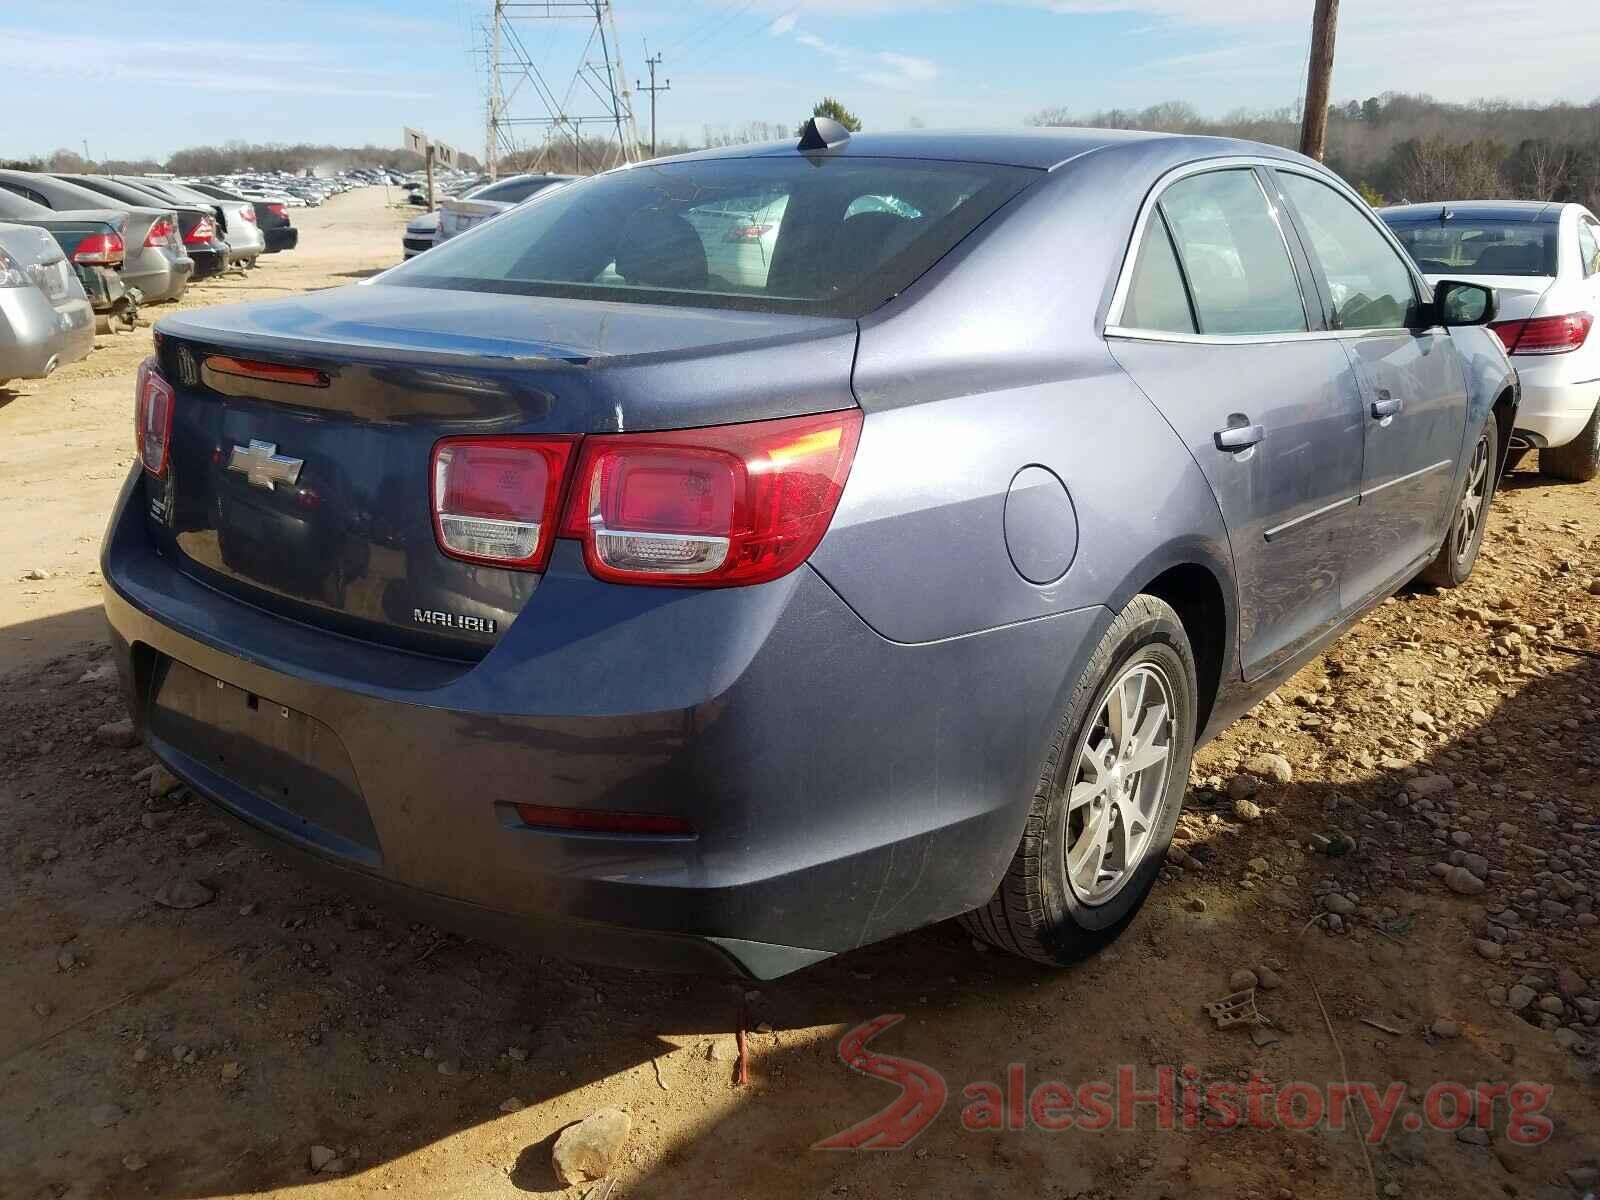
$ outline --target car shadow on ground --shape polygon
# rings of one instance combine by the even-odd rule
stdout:
[[[390,269],[386,266],[342,272],[336,272],[332,274],[332,278],[341,278],[357,280],[370,278]]]
[[[1317,905],[1307,888],[1284,910],[1237,886],[1240,864],[1337,820],[1361,841],[1350,857],[1305,860],[1300,875],[1336,874],[1344,887],[1382,895],[1397,864],[1414,896],[1411,952],[1383,962],[1368,957],[1393,937],[1316,938],[1317,973],[1355,1078],[1390,1079],[1415,1065],[1356,1022],[1379,1007],[1425,1020],[1448,1007],[1459,964],[1436,947],[1466,940],[1465,902],[1443,893],[1425,866],[1446,851],[1429,846],[1406,862],[1383,827],[1396,782],[1376,774],[1356,786],[1307,776],[1261,797],[1268,816],[1247,825],[1225,819],[1225,797],[1200,789],[1190,799],[1209,864],[1164,886],[1113,949],[1054,972],[976,946],[953,922],[889,940],[768,984],[655,975],[528,957],[443,935],[304,882],[183,793],[153,800],[131,780],[147,753],[95,746],[94,728],[120,714],[120,701],[81,649],[5,682],[0,692],[0,845],[13,869],[0,882],[0,993],[15,998],[0,1017],[0,1075],[13,1134],[0,1145],[0,1192],[23,1195],[76,1193],[194,1198],[306,1186],[460,1195],[496,1180],[527,1193],[559,1192],[548,1150],[562,1127],[609,1103],[628,1108],[649,1163],[623,1163],[626,1196],[726,1195],[939,1196],[1241,1194],[1302,1184],[1345,1195],[1366,1188],[1365,1167],[1350,1133],[1312,1138],[1279,1130],[1155,1137],[1153,1109],[1126,1131],[1047,1133],[1031,1126],[1019,1099],[1012,1131],[970,1131],[961,1119],[968,1084],[1025,1080],[1108,1081],[1130,1064],[1148,1089],[1156,1066],[1193,1064],[1207,1080],[1263,1069],[1282,1079],[1338,1080],[1340,1069],[1307,989],[1296,935]],[[1584,661],[1522,690],[1465,733],[1419,759],[1421,770],[1457,773],[1486,754],[1482,733],[1507,742],[1540,729],[1545,788],[1589,779],[1596,734],[1562,727],[1577,694],[1600,689],[1600,664]],[[928,1126],[902,1153],[813,1150],[897,1098],[896,1084],[855,1074],[838,1057],[843,1032],[887,1015],[903,1015],[872,1047],[911,1059],[945,1094],[896,1120]],[[1288,1046],[1258,1048],[1239,1030],[1212,1029],[1199,1007],[1224,992],[1229,967],[1274,956],[1286,963],[1287,986],[1271,998]],[[1447,1133],[1448,1153],[1376,1150],[1380,1179],[1469,1193],[1496,1164],[1463,1158]],[[1514,1034],[1484,1029],[1451,1045],[1450,1078],[1500,1078]],[[155,896],[178,876],[201,880],[216,899],[189,911],[162,907]],[[1600,1098],[1593,1079],[1557,1094],[1564,1124],[1582,1128]],[[84,622],[73,613],[0,632],[65,642]],[[336,1150],[342,1174],[311,1174],[306,1157],[313,1144]],[[738,1085],[735,1030],[748,1029],[750,1082]],[[1520,1069],[1537,1076],[1541,1041],[1529,1025]],[[1482,793],[1469,803],[1525,807]]]

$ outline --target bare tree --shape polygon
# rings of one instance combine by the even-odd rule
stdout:
[[[1528,198],[1546,201],[1553,200],[1567,184],[1572,156],[1571,147],[1542,138],[1525,141],[1519,149],[1520,171],[1519,190]]]

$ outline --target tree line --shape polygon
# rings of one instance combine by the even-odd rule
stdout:
[[[1393,92],[1329,107],[1326,164],[1359,188],[1374,203],[1424,202],[1433,200],[1510,198],[1583,203],[1592,209],[1600,208],[1600,100],[1582,105],[1566,103],[1543,105],[1484,100],[1471,103],[1445,103],[1428,96]],[[1294,148],[1299,144],[1300,112],[1294,107],[1264,112],[1237,111],[1218,119],[1206,118],[1185,102],[1169,102],[1138,110],[1112,109],[1080,115],[1059,107],[1041,110],[1028,120],[1033,125],[1140,129],[1244,138]]]
[[[230,174],[248,171],[285,171],[298,174],[309,168],[325,173],[353,167],[388,167],[408,172],[424,167],[422,156],[407,150],[369,145],[357,147],[309,144],[255,143],[235,140],[214,146],[194,146],[177,151],[163,162],[151,159],[112,159],[90,160],[70,149],[58,149],[48,156],[0,161],[5,168],[69,173],[138,174],[166,172],[184,176]],[[472,171],[482,167],[478,159],[462,152],[459,165]]]

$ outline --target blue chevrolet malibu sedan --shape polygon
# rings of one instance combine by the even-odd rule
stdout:
[[[1431,289],[1380,220],[1332,173],[1288,151],[1236,141],[1085,130],[856,136],[818,119],[797,143],[706,152],[616,171],[552,192],[363,285],[167,316],[137,383],[137,456],[104,542],[105,605],[134,715],[152,750],[193,788],[305,866],[461,929],[551,953],[621,964],[768,977],[951,916],[994,945],[1049,965],[1071,960],[1120,933],[1150,891],[1180,811],[1192,752],[1374,605],[1413,578],[1450,587],[1472,570],[1519,395],[1484,287],[1446,280]],[[725,278],[709,236],[752,236],[727,214],[774,214],[760,260]]]

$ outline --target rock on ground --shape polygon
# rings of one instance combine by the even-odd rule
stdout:
[[[562,1131],[552,1150],[553,1167],[559,1180],[569,1185],[605,1177],[615,1164],[631,1131],[631,1118],[623,1109],[613,1107],[600,1110]]]
[[[129,748],[138,744],[138,737],[131,718],[123,718],[119,720],[101,724],[96,730],[96,737],[102,744],[119,748]]]

